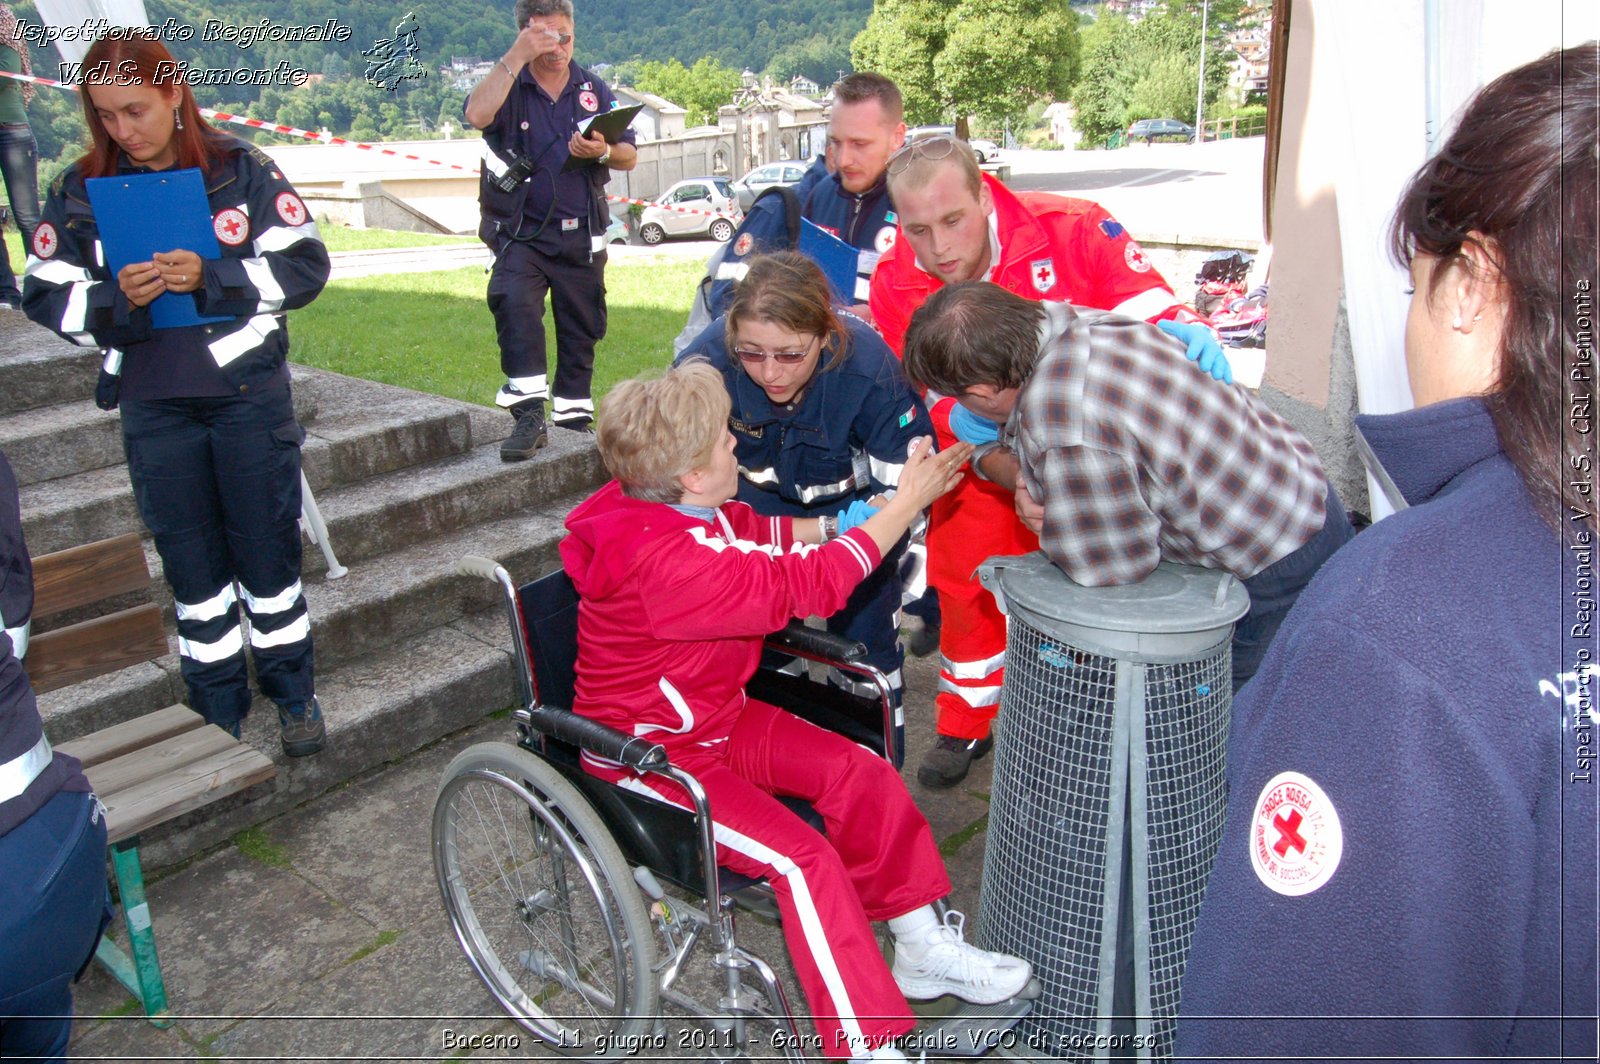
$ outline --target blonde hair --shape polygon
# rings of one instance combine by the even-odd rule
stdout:
[[[679,477],[709,464],[726,437],[731,401],[721,374],[704,359],[691,359],[654,378],[637,377],[615,385],[602,404],[595,437],[602,461],[625,495],[647,501],[673,503],[681,501],[685,491]]]
[[[903,167],[893,167],[896,157],[891,155],[887,183],[887,189],[892,203],[897,190],[904,191],[917,191],[925,187],[947,168],[953,168],[960,173],[963,183],[975,200],[979,197],[983,188],[982,171],[968,143],[953,136],[947,136],[953,145],[949,154],[938,158],[931,158],[922,153],[932,138],[924,138],[918,141],[909,141],[896,154],[906,153],[908,157]],[[918,145],[923,145],[921,149],[913,150]]]

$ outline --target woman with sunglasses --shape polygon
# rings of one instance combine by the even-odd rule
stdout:
[[[752,258],[725,315],[711,324],[679,357],[706,357],[722,374],[732,399],[731,424],[740,476],[737,498],[765,516],[821,517],[824,539],[844,533],[871,513],[869,499],[893,492],[912,441],[933,431],[925,406],[906,381],[898,361],[871,326],[833,306],[828,282],[812,260],[794,251]],[[828,619],[828,629],[867,646],[869,663],[888,675],[898,711],[903,653],[897,637],[901,587],[896,567],[907,543],[903,538],[889,560],[859,585],[843,609]],[[897,735],[896,763],[903,759],[903,735]],[[834,681],[851,690],[849,681],[838,675]]]
[[[123,436],[135,501],[152,536],[175,600],[181,671],[193,710],[236,735],[251,703],[245,644],[254,662],[259,689],[278,707],[283,750],[291,757],[319,751],[326,731],[314,693],[312,637],[301,578],[301,430],[291,397],[285,312],[308,304],[321,292],[329,273],[329,257],[305,205],[265,153],[206,124],[166,45],[153,33],[123,31],[96,41],[85,55],[82,103],[91,143],[86,153],[53,182],[32,245],[24,289],[24,310],[31,319],[79,345],[108,350],[96,401],[107,410],[120,404]],[[213,248],[184,247],[175,235],[147,260],[110,268],[87,182],[91,179],[198,170],[205,192],[203,225],[216,235]],[[169,305],[196,323],[156,325]],[[239,612],[241,601],[249,621],[247,639]],[[164,218],[148,221],[160,233]]]

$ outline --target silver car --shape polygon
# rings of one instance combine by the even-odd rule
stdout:
[[[743,213],[729,180],[719,177],[689,178],[674,184],[641,212],[639,237],[646,245],[656,245],[668,237],[688,237],[709,236],[716,241],[727,242],[743,218]]]
[[[781,161],[754,168],[732,183],[741,209],[748,211],[759,194],[768,188],[776,186],[791,186],[799,182],[805,174],[806,164],[794,161]]]

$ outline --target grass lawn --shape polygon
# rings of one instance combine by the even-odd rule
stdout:
[[[314,304],[290,315],[291,356],[295,362],[488,406],[503,381],[493,324],[485,299],[487,273],[476,267],[429,273],[383,275],[332,281]],[[673,339],[682,328],[694,290],[704,272],[704,263],[626,264],[613,261],[606,266],[608,329],[597,350],[593,394],[600,399],[616,382],[646,371],[659,371],[671,362]],[[545,321],[550,374],[555,372],[553,323],[547,311]]]

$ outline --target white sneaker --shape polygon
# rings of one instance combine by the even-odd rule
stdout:
[[[977,948],[964,941],[964,915],[952,910],[947,912],[945,921],[929,933],[922,958],[912,961],[905,950],[896,949],[892,973],[903,994],[910,999],[925,1000],[951,994],[975,1004],[994,1004],[1015,996],[1025,988],[1031,976],[1031,965],[1022,959]]]

